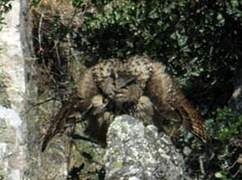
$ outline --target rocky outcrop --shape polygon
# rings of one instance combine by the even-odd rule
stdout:
[[[5,17],[7,23],[0,32],[0,46],[1,50],[0,57],[0,179],[12,180],[29,179],[34,179],[45,180],[52,179],[65,180],[68,174],[68,166],[67,162],[70,158],[69,166],[77,162],[78,167],[86,166],[88,170],[80,179],[86,178],[90,173],[90,169],[94,169],[93,174],[99,169],[98,177],[104,177],[103,164],[105,164],[106,176],[106,180],[117,179],[180,179],[183,175],[183,160],[170,141],[168,137],[163,134],[158,134],[157,129],[152,125],[145,127],[142,122],[129,116],[123,116],[117,117],[110,127],[108,133],[108,140],[105,158],[103,160],[104,149],[90,142],[86,144],[82,141],[75,142],[74,148],[68,148],[69,139],[65,137],[55,139],[44,154],[40,152],[41,136],[41,126],[39,119],[48,119],[41,114],[45,114],[33,105],[38,103],[37,87],[34,81],[35,72],[33,59],[29,58],[31,54],[31,39],[30,34],[31,30],[28,25],[27,6],[27,0],[11,0],[12,9]],[[53,113],[56,106],[55,102],[49,102],[41,106],[43,110],[48,110],[48,113]],[[69,158],[66,149],[73,149]]]
[[[26,125],[24,121],[23,115],[25,99],[24,100],[25,86],[25,61],[22,49],[21,42],[20,19],[20,1],[18,0],[11,1],[12,9],[4,16],[6,24],[5,24],[0,32],[0,47],[1,51],[0,56],[0,76],[1,80],[0,101],[0,179],[13,180],[18,180],[23,179],[24,173],[26,166],[26,148],[25,135]]]
[[[168,137],[162,133],[159,134],[156,127],[152,125],[145,127],[142,122],[127,115],[123,115],[116,118],[114,122],[111,125],[108,131],[107,148],[105,157],[106,175],[106,180],[110,180],[115,179],[124,180],[128,179],[137,180],[146,180],[144,179],[155,180],[165,179],[172,180],[176,180],[182,179],[183,175],[183,160],[182,156],[178,153]]]
[[[23,123],[18,113],[12,109],[6,108],[2,106],[0,106],[0,179],[19,180],[23,177],[24,168],[25,168],[26,164],[25,157],[26,159],[25,152],[25,148],[22,130]]]
[[[242,70],[241,70],[236,77],[233,82],[234,86],[234,91],[231,98],[229,102],[230,107],[235,110],[239,112],[242,112]]]

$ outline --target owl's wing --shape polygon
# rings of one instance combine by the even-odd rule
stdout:
[[[69,116],[75,112],[79,111],[80,112],[87,111],[89,107],[90,108],[93,95],[94,97],[98,92],[98,90],[95,83],[93,79],[93,76],[91,70],[87,70],[84,74],[83,77],[77,85],[77,94],[72,97],[66,102],[64,102],[59,110],[52,120],[51,119],[50,125],[43,139],[41,148],[42,152],[45,150],[49,142],[52,138],[58,134],[63,132],[64,131],[64,127]]]
[[[209,138],[205,132],[204,127],[204,123],[203,119],[192,105],[187,99],[182,92],[173,78],[168,74],[164,71],[164,66],[160,63],[153,63],[153,72],[150,78],[147,83],[147,91],[149,96],[153,101],[157,109],[161,111],[162,112],[170,111],[174,111],[178,112],[182,119],[183,123],[184,126],[195,135],[199,137],[201,140],[205,141]]]

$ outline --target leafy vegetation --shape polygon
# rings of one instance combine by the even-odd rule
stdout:
[[[213,118],[208,119],[206,120],[208,131],[212,137],[217,141],[213,145],[214,153],[216,153],[217,159],[216,163],[220,166],[214,176],[220,179],[240,179],[241,175],[237,176],[240,170],[239,167],[240,166],[239,161],[239,156],[242,149],[241,137],[242,125],[242,115],[239,113],[227,107],[222,108],[224,109],[219,109],[213,113]]]
[[[236,112],[231,109],[227,107],[222,108],[224,109],[219,109],[214,113],[215,115],[214,119],[208,119],[207,122],[211,134],[215,137],[221,140],[222,141],[228,141],[234,137],[237,136],[239,136],[241,132],[242,122],[242,116],[240,113]]]
[[[5,90],[6,92],[6,85],[3,80],[7,79],[6,78],[4,73],[0,70],[0,99],[1,105],[8,106],[10,105],[8,99],[8,98],[5,97],[7,96]],[[10,1],[12,0],[3,0],[1,1],[0,2],[0,32],[2,29],[2,25],[5,24],[4,19],[4,14],[8,12],[11,8],[11,6]],[[0,53],[2,53],[2,49],[0,46]],[[1,175],[1,169],[0,172],[0,180],[2,176]],[[1,70],[1,65],[0,68]]]
[[[10,1],[12,0],[1,0],[0,3],[0,31],[2,27],[1,28],[1,24],[5,23],[4,22],[4,14],[10,10],[11,8],[11,6]]]
[[[172,74],[176,75],[189,98],[198,105],[206,120],[208,131],[213,139],[210,147],[202,147],[192,136],[186,135],[178,146],[182,148],[189,145],[193,152],[187,157],[188,173],[193,176],[202,179],[242,179],[242,174],[237,172],[242,165],[237,162],[239,152],[242,148],[241,142],[237,144],[242,135],[242,115],[228,107],[228,101],[233,91],[232,81],[241,68],[242,48],[242,3],[238,0],[216,0],[212,1],[204,0],[165,0],[161,1],[153,0],[71,0],[74,8],[69,19],[65,19],[62,14],[48,8],[47,12],[35,12],[34,33],[35,37],[34,44],[38,64],[47,66],[52,78],[48,78],[50,84],[54,84],[55,92],[60,92],[59,84],[64,84],[72,78],[68,77],[68,63],[74,59],[80,63],[84,63],[88,66],[96,63],[96,61],[115,57],[123,58],[136,54],[147,54],[156,60],[165,63]],[[205,173],[201,173],[201,163],[203,161]],[[33,6],[38,6],[40,1],[33,1]],[[206,153],[207,148],[212,150]],[[203,160],[200,162],[201,156]]]

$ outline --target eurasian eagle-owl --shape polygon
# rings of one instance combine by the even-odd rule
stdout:
[[[191,104],[186,98],[180,89],[172,76],[165,72],[165,66],[157,62],[153,62],[148,56],[134,56],[125,60],[115,59],[103,61],[90,68],[84,73],[83,77],[77,85],[77,94],[70,99],[67,103],[64,103],[52,121],[50,126],[44,138],[42,146],[42,152],[45,149],[47,144],[51,138],[62,131],[67,118],[75,111],[86,111],[88,123],[87,131],[89,135],[95,138],[101,142],[105,142],[107,129],[112,120],[116,115],[125,114],[129,114],[141,120],[146,124],[154,123],[161,130],[164,119],[173,120],[180,120],[185,127],[205,142],[208,138],[204,130],[203,119]]]

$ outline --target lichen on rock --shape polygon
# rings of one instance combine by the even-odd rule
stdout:
[[[21,130],[22,122],[18,113],[12,109],[9,109],[4,107],[0,105],[0,178],[7,179],[19,179],[23,174],[26,163],[25,162],[25,157],[24,153],[25,149],[24,141]]]
[[[10,107],[10,102],[9,97],[7,93],[7,88],[8,78],[4,72],[3,71],[0,65],[0,104],[5,107]]]
[[[183,158],[177,151],[170,140],[169,137],[162,133],[158,133],[157,128],[152,125],[145,127],[142,122],[132,117],[127,115],[118,116],[110,126],[108,131],[107,138],[107,148],[105,156],[106,178],[107,180],[116,179],[133,179],[140,180],[147,179],[152,180],[167,179],[169,180],[182,179],[184,175],[183,170]]]

